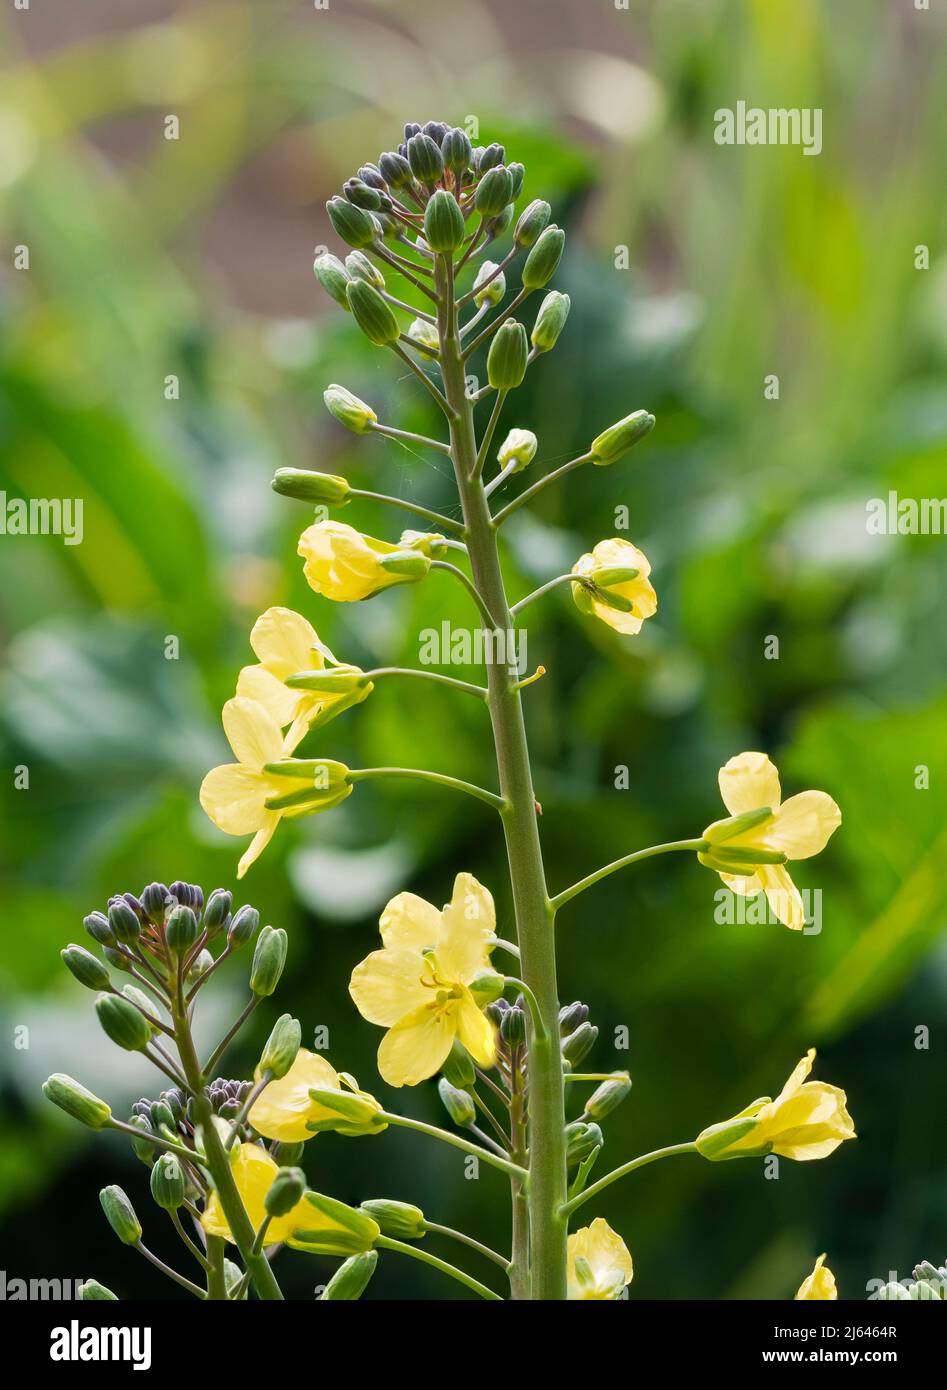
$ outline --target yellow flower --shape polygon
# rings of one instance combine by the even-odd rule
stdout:
[[[225,704],[222,715],[224,728],[238,762],[213,768],[205,777],[200,790],[200,802],[208,817],[224,832],[235,836],[253,834],[254,838],[238,864],[238,878],[242,877],[268,844],[283,816],[295,816],[330,808],[348,796],[353,788],[345,779],[348,770],[340,763],[322,760],[318,764],[298,763],[299,774],[285,775],[265,770],[274,764],[290,759],[301,732],[285,738],[271,715],[259,702],[238,696]],[[284,802],[288,798],[300,798],[296,803],[274,807],[273,802]]]
[[[705,1129],[696,1139],[697,1150],[706,1158],[720,1160],[772,1153],[799,1161],[808,1161],[828,1157],[842,1142],[856,1137],[853,1121],[847,1110],[847,1097],[843,1090],[822,1082],[808,1081],[816,1049],[809,1049],[775,1100],[765,1097],[755,1102],[730,1120]]]
[[[287,738],[296,745],[306,731],[319,726],[368,696],[373,688],[372,683],[356,684],[362,673],[358,667],[339,664],[321,643],[313,627],[302,615],[284,607],[271,607],[258,618],[250,634],[250,644],[260,662],[242,668],[238,679],[236,695],[258,701],[280,727],[291,726]],[[340,680],[339,686],[323,691],[290,689],[284,682],[294,674],[325,670],[328,663],[339,677],[350,673],[353,683]]]
[[[592,614],[620,633],[627,635],[638,634],[645,620],[657,612],[657,597],[649,580],[650,564],[643,552],[629,542],[618,538],[600,541],[590,553],[583,554],[573,567],[571,572],[591,580],[600,587],[598,593],[590,592],[585,585],[572,583],[573,598],[581,611]],[[633,577],[625,577],[627,571],[638,571]]]
[[[825,1253],[818,1257],[812,1273],[803,1282],[795,1296],[795,1301],[820,1300],[836,1300],[838,1296],[835,1278],[831,1270],[824,1266]]]
[[[581,1229],[568,1237],[567,1248],[567,1296],[569,1300],[614,1300],[620,1297],[623,1289],[631,1282],[633,1275],[632,1257],[624,1243],[603,1218],[596,1218],[590,1226]]]
[[[316,523],[302,532],[297,551],[304,559],[304,574],[311,587],[317,592],[333,600],[347,602],[365,599],[390,586],[423,578],[431,561],[420,549],[400,547],[362,534],[347,524],[328,520]],[[393,566],[389,569],[382,566],[383,559]]]
[[[274,1159],[261,1146],[251,1143],[242,1143],[231,1161],[231,1169],[240,1197],[255,1231],[266,1217],[264,1202],[270,1186],[280,1170]],[[295,1229],[309,1221],[310,1208],[302,1198],[287,1215],[271,1220],[267,1233],[267,1243],[279,1243],[289,1239]],[[211,1193],[200,1221],[206,1233],[233,1242],[233,1237],[222,1209],[217,1191]]]
[[[414,1085],[438,1072],[456,1038],[478,1064],[489,1068],[495,1061],[495,1029],[477,1005],[469,987],[478,975],[490,970],[489,954],[495,943],[495,913],[491,894],[469,874],[457,874],[451,903],[441,911],[415,894],[402,893],[389,902],[381,915],[380,930],[384,948],[371,954],[354,969],[349,987],[352,997],[363,1018],[388,1029],[377,1052],[380,1075],[392,1086]]]
[[[311,1098],[310,1090],[341,1092],[343,1083],[361,1101],[378,1111],[382,1108],[374,1098],[359,1090],[354,1078],[345,1073],[339,1074],[324,1057],[301,1048],[289,1070],[282,1078],[270,1082],[251,1108],[248,1118],[254,1129],[267,1138],[287,1143],[294,1143],[310,1139],[316,1131],[310,1128],[311,1123],[338,1129],[345,1133],[376,1133],[387,1126],[366,1124],[346,1128],[334,1112]],[[254,1078],[260,1081],[259,1067]]]
[[[794,930],[805,927],[805,912],[802,900],[785,866],[785,861],[806,859],[820,852],[842,820],[840,809],[831,797],[820,791],[805,791],[782,802],[778,770],[765,754],[747,751],[730,759],[719,772],[720,792],[731,817],[713,823],[702,834],[711,848],[698,856],[703,864],[718,871],[725,884],[739,894],[765,893],[771,909],[779,921]]]

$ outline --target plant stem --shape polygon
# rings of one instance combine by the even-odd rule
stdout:
[[[538,480],[496,514],[494,522],[498,527],[507,517],[531,499],[549,484],[561,479],[574,469],[591,461],[592,457],[591,453],[587,453],[569,462]]]
[[[487,692],[484,687],[436,672],[424,669],[391,667],[382,667],[364,672],[366,679],[375,680],[381,677],[400,676],[424,679],[456,689],[475,696],[481,700],[486,700]]]
[[[467,793],[491,806],[502,813],[504,803],[502,798],[486,789],[448,775],[425,770],[387,767],[362,769],[349,769],[346,779],[353,784],[360,781],[401,777],[429,782]]]
[[[207,1236],[207,1299],[217,1301],[224,1301],[228,1299],[224,1269],[225,1249],[225,1243],[222,1237]]]
[[[422,518],[447,531],[458,535],[462,534],[462,526],[434,510],[413,502],[368,490],[353,488],[350,491],[352,497],[365,499],[390,505]]]
[[[396,1251],[425,1263],[463,1284],[484,1298],[493,1301],[502,1301],[501,1296],[464,1272],[446,1262],[428,1253],[409,1244],[379,1235],[375,1243],[376,1247]]]
[[[505,1271],[509,1269],[509,1262],[505,1257],[463,1232],[435,1223],[425,1222],[426,1232],[443,1235],[455,1240],[473,1249],[500,1266]]]
[[[558,1007],[553,909],[549,903],[538,830],[536,806],[520,693],[512,687],[517,676],[505,665],[492,661],[487,664],[488,696],[504,810],[503,819],[523,976],[536,998],[547,1036],[530,1035],[529,1105],[530,1147],[528,1195],[531,1237],[531,1297],[556,1300],[566,1298],[566,1224],[560,1213],[566,1194],[566,1174],[562,1069],[558,1045]],[[462,505],[474,582],[495,622],[508,629],[512,624],[498,552],[496,533],[481,479],[474,476],[478,454],[471,403],[467,398],[450,260],[438,255],[435,262],[442,375],[445,393],[455,415],[450,424],[453,463]]]
[[[692,1141],[687,1143],[666,1147],[638,1157],[617,1168],[590,1186],[564,1205],[561,1213],[567,1218],[580,1206],[612,1183],[627,1174],[660,1159],[675,1155],[696,1152],[696,1144]]]
[[[390,1124],[412,1130],[433,1137],[476,1157],[512,1176],[521,1179],[526,1179],[528,1175],[525,1169],[518,1165],[453,1133],[411,1118],[381,1111],[381,1118]]]
[[[551,904],[556,911],[586,889],[613,873],[627,866],[661,854],[676,851],[687,851],[698,852],[706,847],[703,839],[692,839],[666,843],[634,852],[602,867],[554,897]]]
[[[135,1247],[146,1259],[170,1279],[201,1300],[206,1299],[205,1291],[184,1276],[180,1275],[156,1256],[138,1240]]]
[[[511,1298],[517,1301],[528,1300],[530,1293],[529,1242],[529,1211],[526,1187],[519,1178],[511,1178],[512,1224],[511,1260],[509,1270]],[[527,1137],[522,1075],[518,1061],[514,1058],[511,1080],[510,1114],[512,1147],[511,1156],[514,1161],[523,1165],[527,1162]]]

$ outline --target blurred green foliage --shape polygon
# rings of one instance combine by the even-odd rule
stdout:
[[[587,1000],[602,1031],[595,1065],[631,1069],[634,1093],[607,1125],[607,1160],[680,1141],[782,1083],[806,1045],[819,1045],[818,1075],[845,1087],[861,1138],[825,1165],[789,1165],[770,1183],[754,1165],[661,1164],[608,1191],[600,1208],[633,1249],[636,1297],[789,1297],[824,1248],[845,1296],[947,1248],[945,1128],[947,645],[944,537],[869,537],[864,522],[869,497],[943,495],[947,473],[947,258],[944,254],[944,17],[876,0],[663,0],[594,15],[580,37],[573,5],[533,7],[340,4],[312,16],[290,2],[182,4],[172,22],[75,23],[66,4],[3,19],[8,56],[0,103],[3,257],[0,345],[0,486],[9,496],[84,497],[85,539],[0,538],[4,896],[1,1197],[6,1268],[19,1275],[95,1276],[124,1295],[165,1293],[144,1264],[104,1232],[95,1192],[122,1181],[145,1211],[146,1172],[119,1146],[59,1124],[38,1096],[48,1071],[70,1069],[121,1107],[156,1084],[110,1052],[57,954],[108,895],[160,877],[232,886],[238,848],[203,820],[196,787],[224,750],[218,714],[244,661],[252,619],[272,602],[299,607],[343,661],[412,664],[421,628],[468,618],[464,599],[443,576],[343,612],[309,594],[293,551],[308,510],[269,493],[275,466],[308,464],[444,508],[453,505],[445,461],[343,433],[321,408],[323,386],[339,380],[404,429],[436,429],[418,385],[381,360],[311,281],[313,246],[335,246],[321,203],[362,162],[395,143],[403,120],[468,116],[528,166],[523,199],[544,195],[570,233],[558,287],[572,294],[573,312],[556,352],[537,363],[501,421],[539,434],[537,469],[573,457],[604,424],[640,406],[659,416],[655,434],[618,468],[580,470],[508,530],[516,597],[613,530],[619,505],[653,564],[661,611],[638,638],[624,643],[581,617],[562,590],[531,611],[530,659],[549,671],[528,693],[532,742],[552,889],[633,848],[698,832],[720,812],[715,771],[734,751],[763,747],[780,764],[785,792],[822,787],[843,807],[843,828],[797,881],[824,893],[821,935],[715,922],[716,879],[689,859],[662,860],[609,880],[561,915],[561,995]],[[374,1089],[377,1033],[359,1020],[345,990],[350,968],[374,946],[379,907],[404,887],[443,903],[460,868],[493,887],[503,928],[511,921],[501,847],[488,813],[432,789],[362,787],[333,815],[285,828],[248,879],[245,896],[292,936],[279,1006],[331,1031],[330,1057]],[[496,1173],[466,1184],[453,1157],[392,1132],[370,1143],[323,1135],[307,1151],[310,1180],[344,1199],[394,1195],[501,1244],[507,1197]],[[441,690],[388,684],[309,743],[354,765],[406,763],[483,777],[485,715]],[[823,108],[824,152],[719,147],[712,140],[714,109],[740,101]],[[382,1264],[371,1293],[452,1296],[431,1274]],[[287,1287],[304,1297],[332,1263],[286,1255]],[[396,535],[400,518],[357,503],[343,517],[375,535]],[[262,1014],[227,1065],[249,1070],[272,1019]],[[218,1026],[243,990],[239,960],[221,985]],[[427,1119],[439,1108],[431,1085],[398,1100]],[[163,139],[166,112],[180,115],[181,140]],[[18,245],[30,247],[29,271],[10,268]],[[930,246],[930,270],[915,270],[916,245]],[[13,790],[13,768],[26,765],[30,790]]]

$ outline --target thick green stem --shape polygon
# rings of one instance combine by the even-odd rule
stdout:
[[[220,1301],[228,1299],[224,1269],[225,1249],[225,1242],[221,1237],[207,1236],[207,1296],[209,1300]]]
[[[530,1036],[529,1084],[531,1297],[537,1300],[566,1298],[566,1222],[560,1212],[566,1197],[566,1175],[562,1067],[558,1044],[558,1012],[553,911],[548,899],[537,821],[536,805],[520,693],[514,688],[518,673],[496,659],[487,665],[488,697],[495,742],[501,795],[506,805],[502,812],[524,979],[534,993],[547,1036]],[[439,333],[444,391],[453,413],[450,425],[452,456],[463,512],[474,581],[497,625],[508,630],[513,627],[499,557],[496,534],[481,479],[475,475],[478,454],[471,403],[467,398],[450,263],[442,256],[436,258]]]
[[[529,1215],[527,1190],[522,1181],[512,1178],[511,1183],[512,1217],[512,1242],[509,1274],[511,1298],[518,1301],[529,1299],[530,1293],[529,1247]],[[510,1115],[512,1146],[511,1158],[523,1167],[528,1162],[523,1079],[518,1060],[514,1059],[511,1081]]]

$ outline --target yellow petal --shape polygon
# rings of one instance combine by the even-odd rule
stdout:
[[[742,896],[751,896],[762,892],[762,885],[756,874],[741,876],[720,872],[719,876],[726,886],[735,893]]]
[[[313,1137],[313,1132],[307,1128],[307,1121],[316,1118],[314,1111],[324,1112],[310,1098],[309,1089],[340,1090],[339,1076],[324,1057],[301,1048],[285,1077],[270,1082],[253,1105],[248,1116],[250,1124],[261,1134],[268,1138],[288,1143],[304,1141]]]
[[[298,552],[304,559],[304,574],[311,587],[317,592],[337,601],[356,601],[367,597],[380,589],[398,581],[398,577],[386,574],[378,565],[378,555],[392,552],[396,547],[362,535],[352,527],[339,522],[325,521],[309,527],[300,537]]]
[[[282,727],[290,723],[295,717],[301,703],[306,697],[306,693],[290,689],[278,677],[261,665],[253,665],[241,668],[237,683],[237,695],[255,701],[264,707],[275,723]]]
[[[805,926],[805,909],[800,895],[785,865],[758,865],[756,872],[756,876],[764,891],[771,911],[778,921],[793,930],[802,930]]]
[[[621,1291],[633,1279],[633,1264],[631,1256],[623,1241],[608,1225],[603,1218],[597,1218],[590,1225],[569,1236],[567,1244],[567,1262],[568,1296],[569,1300],[610,1299],[619,1296]],[[591,1285],[583,1284],[576,1276],[576,1259],[585,1260],[594,1279]]]
[[[765,827],[765,838],[767,846],[784,852],[791,860],[800,860],[813,856],[822,850],[841,821],[841,812],[834,800],[824,792],[812,790],[794,795],[780,805],[773,819]]]
[[[240,1145],[231,1165],[234,1180],[251,1224],[257,1230],[265,1217],[264,1197],[280,1169],[274,1159],[257,1144],[245,1143]],[[233,1238],[216,1191],[211,1193],[200,1222],[206,1232],[232,1242]],[[305,1216],[308,1206],[301,1201],[289,1214],[271,1221],[267,1234],[267,1244],[276,1244],[286,1239]]]
[[[237,876],[238,880],[242,878],[268,845],[281,819],[279,812],[264,811],[262,824],[238,863]]]
[[[465,988],[456,1007],[456,1023],[458,1040],[478,1065],[488,1069],[494,1065],[496,1057],[496,1031],[494,1026],[477,1006],[469,990]]]
[[[494,944],[496,921],[494,904],[491,893],[470,874],[462,873],[456,876],[451,903],[446,906],[441,917],[441,930],[437,941],[436,958],[439,978],[468,985],[477,974],[490,967],[489,953]]]
[[[265,708],[256,701],[242,697],[230,699],[224,706],[222,716],[224,729],[237,760],[251,768],[259,769],[267,762],[277,761],[283,750],[283,739],[279,726]]]
[[[816,1053],[816,1048],[810,1048],[794,1069],[774,1103],[781,1103],[797,1093],[811,1072]]]
[[[795,1300],[836,1300],[838,1296],[835,1278],[831,1270],[824,1266],[825,1254],[821,1254],[818,1258],[812,1272],[803,1282],[795,1296]]]
[[[243,835],[253,833],[258,830],[267,814],[264,803],[271,793],[268,779],[257,771],[239,764],[226,764],[213,769],[204,777],[199,794],[200,803],[205,812],[218,828],[231,835]]]
[[[731,815],[739,815],[745,812],[765,807],[775,810],[780,804],[781,792],[777,769],[765,754],[758,752],[744,752],[731,758],[720,770],[718,778],[722,798]]]
[[[456,1012],[451,1008],[428,1004],[405,1017],[385,1034],[378,1051],[378,1070],[383,1079],[394,1087],[416,1084],[434,1075],[441,1067],[451,1049],[456,1031]]]
[[[390,1027],[413,1011],[431,1002],[433,991],[422,983],[422,978],[430,978],[430,970],[419,953],[395,947],[387,947],[382,950],[373,952],[354,969],[350,981],[349,992],[359,1011],[367,1021],[383,1026]]]
[[[258,618],[251,632],[250,643],[261,664],[281,680],[300,671],[322,669],[325,665],[325,658],[315,630],[305,617],[285,607],[272,607]]]
[[[391,899],[385,906],[380,919],[380,932],[384,946],[403,949],[419,953],[424,949],[435,945],[441,932],[441,913],[431,904],[416,894],[404,892]]]

